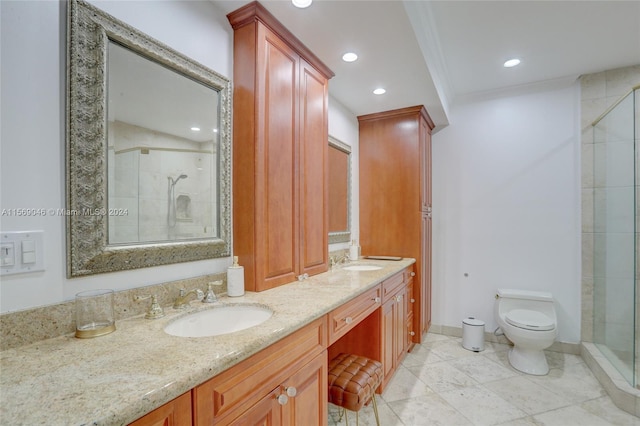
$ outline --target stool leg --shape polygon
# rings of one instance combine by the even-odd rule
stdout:
[[[344,411],[346,426],[349,426],[348,415],[348,413],[345,407]]]
[[[372,398],[374,412],[377,426],[380,426],[380,424],[377,406],[376,400],[375,393],[373,393]]]
[[[359,411],[356,411],[356,426],[359,426]]]

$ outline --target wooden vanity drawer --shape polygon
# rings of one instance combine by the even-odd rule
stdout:
[[[382,287],[382,304],[386,303],[397,291],[405,282],[404,273],[400,272],[384,281],[383,280]]]
[[[260,352],[193,389],[194,425],[227,424],[270,393],[296,370],[300,368],[316,355],[324,351],[327,345],[326,315],[268,347]]]
[[[329,313],[329,344],[333,344],[337,340],[353,328],[370,314],[381,306],[381,287],[378,285],[359,296],[355,298]]]

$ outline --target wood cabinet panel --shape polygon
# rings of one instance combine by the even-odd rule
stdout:
[[[328,216],[327,211],[328,187],[327,171],[328,131],[328,80],[334,74],[261,5],[254,1],[229,14],[228,19],[234,29],[234,138],[233,157],[234,187],[233,207],[234,223],[234,253],[245,268],[245,289],[252,291],[260,291],[295,281],[299,275],[325,272],[328,268]]]
[[[283,424],[294,426],[298,425],[323,426],[327,424],[328,384],[328,364],[326,351],[324,351],[292,376],[292,377],[285,381],[285,388],[292,386],[296,388],[296,395],[290,398],[288,403],[283,406],[283,409],[286,413]]]
[[[381,290],[381,286],[377,286],[355,298],[329,313],[329,343],[332,344],[348,332],[381,306],[381,299],[380,294]]]
[[[430,287],[431,263],[430,256],[431,240],[430,225],[425,222],[426,209],[431,209],[431,144],[430,132],[434,125],[423,106],[417,106],[358,117],[360,134],[359,153],[360,173],[360,241],[363,255],[390,255],[416,258],[413,296],[415,300],[413,317],[415,334],[413,341],[419,344],[430,323]]]
[[[190,391],[151,412],[130,424],[130,426],[192,426],[192,420],[191,391]]]
[[[296,370],[306,363],[311,356],[324,351],[327,345],[327,328],[325,316],[249,358],[199,386],[193,390],[194,410],[194,425],[227,424],[249,408],[254,405],[290,375],[292,370]]]

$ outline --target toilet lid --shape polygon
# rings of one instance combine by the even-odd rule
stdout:
[[[546,315],[540,312],[521,309],[516,309],[507,313],[505,317],[506,322],[514,326],[528,330],[545,331],[554,329],[555,325],[554,321]]]

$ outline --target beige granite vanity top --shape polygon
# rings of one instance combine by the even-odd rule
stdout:
[[[0,352],[0,424],[15,425],[125,425],[191,389],[334,309],[413,263],[415,259],[404,259],[400,261],[360,261],[382,265],[383,269],[372,271],[347,271],[340,268],[297,282],[259,293],[246,293],[244,297],[220,298],[221,303],[256,303],[266,305],[275,312],[271,318],[258,326],[231,334],[211,337],[189,338],[170,336],[162,330],[169,322],[185,314],[165,307],[166,317],[149,321],[140,316],[118,321],[116,332],[94,339],[78,339],[72,336],[63,336]],[[212,307],[194,300],[189,312]]]

